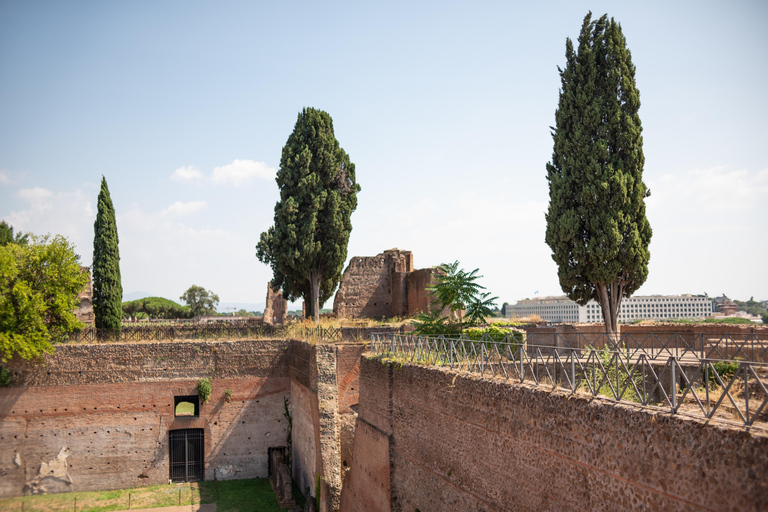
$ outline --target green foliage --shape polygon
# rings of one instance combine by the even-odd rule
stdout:
[[[560,70],[561,86],[555,126],[552,130],[554,145],[552,160],[547,166],[550,199],[545,240],[553,252],[552,257],[557,264],[560,284],[567,296],[582,306],[592,299],[607,306],[606,329],[616,332],[621,299],[632,295],[646,280],[650,255],[648,248],[652,234],[645,212],[645,200],[650,194],[642,179],[644,160],[639,109],[639,94],[635,84],[635,69],[620,25],[605,15],[593,22],[590,13],[584,19],[576,52],[570,39],[566,40],[566,67]]]
[[[319,310],[323,303],[331,297],[340,279],[347,253],[347,245],[352,228],[351,215],[357,206],[357,193],[361,190],[355,179],[355,167],[336,139],[330,115],[320,110],[305,107],[299,115],[293,131],[283,148],[280,166],[276,179],[280,192],[280,199],[275,206],[274,225],[261,235],[256,247],[258,260],[272,267],[273,273],[272,283],[275,289],[281,288],[286,299],[292,301],[302,297],[308,309],[307,313],[319,322]]]
[[[10,387],[12,383],[12,372],[8,369],[4,367],[0,366],[0,388],[5,387]]]
[[[762,315],[762,320],[765,325],[768,325],[768,313]]]
[[[203,378],[198,381],[197,387],[198,395],[200,398],[202,404],[206,404],[209,400],[212,390],[212,384],[210,378]]]
[[[216,313],[216,307],[219,302],[218,295],[209,290],[207,292],[202,286],[192,285],[179,299],[185,301],[191,312],[191,316],[211,315]]]
[[[464,330],[463,334],[471,340],[479,340],[486,336],[494,341],[502,341],[508,336],[518,342],[522,342],[524,339],[524,333],[495,325],[491,325],[483,328],[477,327],[471,327]]]
[[[289,406],[290,403],[287,397],[284,397],[284,416],[286,419],[288,424],[287,426],[286,449],[285,461],[292,474],[292,426],[293,420],[291,412]]]
[[[750,320],[746,318],[734,317],[726,317],[724,318],[708,318],[704,319],[704,323],[727,324],[736,324],[753,325],[754,323]]]
[[[156,319],[166,319],[189,318],[193,317],[191,308],[188,306],[182,306],[171,300],[159,297],[149,297],[122,303],[123,318],[130,317],[139,318],[150,317]]]
[[[749,298],[751,299],[747,301],[743,301],[735,300],[733,301],[737,306],[739,310],[744,311],[752,315],[758,316],[762,316],[768,314],[768,310],[759,302],[754,300],[754,298]]]
[[[121,325],[122,311],[122,288],[119,261],[119,243],[114,210],[107,185],[106,179],[102,176],[101,188],[98,198],[97,216],[94,225],[93,260],[93,296],[92,300],[95,319],[95,324],[97,328],[119,331]]]
[[[624,393],[621,399],[636,402],[642,402],[634,386],[639,390],[643,391],[642,376],[638,372],[632,373],[632,365],[625,364],[631,357],[631,353],[622,344],[619,357],[614,357],[614,353],[607,346],[596,350],[598,356],[605,371],[605,376],[596,363],[587,371],[591,373],[589,380],[599,387],[597,394],[614,397],[611,387],[618,393]],[[624,360],[624,366],[618,361]],[[591,346],[589,350],[595,350]]]
[[[69,334],[82,328],[83,324],[77,320],[73,312],[79,305],[78,295],[88,283],[88,274],[81,269],[78,256],[74,251],[74,247],[64,238],[58,235],[54,237],[32,237],[29,245],[9,244],[0,247],[0,357],[4,362],[17,355],[25,359],[35,358],[54,351],[50,341],[60,341]]]
[[[442,335],[449,336],[458,336],[461,332],[461,325],[457,322],[449,322],[447,318],[441,315],[441,310],[435,310],[428,313],[420,313],[416,318],[413,324],[415,328],[414,335],[433,336]]]
[[[735,361],[718,361],[711,364],[726,386],[740,368],[739,362]],[[719,384],[713,372],[709,371],[709,384],[710,388],[714,388],[720,385]],[[704,367],[702,370],[703,379],[706,376]]]
[[[225,400],[227,403],[231,403],[232,390],[228,388],[224,390],[224,394]]]
[[[13,227],[8,224],[4,221],[0,221],[0,246],[4,246],[10,244],[27,245],[29,241],[29,234],[23,234],[20,232],[14,235],[13,231]]]
[[[483,277],[478,275],[479,269],[467,272],[459,268],[459,261],[449,264],[444,263],[437,267],[439,271],[434,285],[427,288],[429,294],[433,299],[434,310],[428,313],[421,313],[414,323],[416,328],[415,333],[423,335],[455,335],[459,333],[467,326],[472,326],[484,323],[486,317],[493,316],[493,308],[498,297],[489,297],[490,293],[482,292],[485,288],[475,281]],[[444,310],[450,312],[450,318],[446,318],[441,315]]]

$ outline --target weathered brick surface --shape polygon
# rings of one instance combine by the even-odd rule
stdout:
[[[244,340],[239,341],[144,343],[119,343],[84,345],[57,345],[55,353],[46,356],[41,364],[28,363],[22,360],[13,360],[9,366],[12,372],[15,386],[29,386],[127,382],[209,377],[226,378],[279,376],[287,376],[290,340]]]
[[[390,469],[389,458],[390,442],[389,438],[374,427],[358,419],[355,429],[354,450],[359,456],[352,459],[352,469],[345,475],[341,498],[341,510],[345,512],[384,512],[390,510]]]
[[[168,431],[183,428],[204,428],[204,450],[206,479],[213,479],[216,471],[218,479],[266,477],[267,447],[285,445],[286,423],[283,417],[283,397],[290,394],[290,380],[284,377],[263,378],[213,379],[213,391],[209,404],[201,405],[199,418],[174,418],[174,395],[196,395],[197,380],[86,384],[59,386],[33,386],[0,391],[0,482],[0,495],[4,497],[43,490],[50,492],[98,490],[167,482],[169,478]],[[39,473],[43,464],[54,460],[63,449],[66,453],[66,477],[55,478]],[[231,401],[226,403],[224,389],[232,389]]]
[[[366,359],[361,365],[360,422],[374,427],[376,434],[358,427],[357,431],[368,440],[356,440],[356,459],[346,481],[355,482],[346,493],[378,485],[370,476],[374,473],[358,455],[358,446],[374,443],[378,435],[389,438],[392,510],[630,510],[765,510],[768,506],[768,436],[655,412],[639,407],[532,388],[441,369],[408,365],[397,367]],[[377,500],[379,510],[391,510]]]
[[[233,342],[198,342],[80,345],[61,345],[39,365],[15,360],[11,365],[14,376],[14,387],[0,389],[0,496],[13,496],[30,492],[108,489],[169,481],[168,431],[183,428],[204,428],[205,475],[207,479],[247,478],[267,475],[267,447],[285,445],[287,421],[284,417],[283,399],[290,396],[289,362],[293,343],[283,340]],[[197,380],[204,377],[212,378],[213,390],[210,402],[202,406],[198,418],[174,418],[174,396],[197,395]],[[225,401],[225,389],[232,390],[230,402]]]

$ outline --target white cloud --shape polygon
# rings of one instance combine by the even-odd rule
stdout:
[[[251,179],[254,177],[267,180],[275,178],[276,170],[269,167],[266,163],[243,159],[236,159],[230,164],[214,168],[212,178],[213,182],[219,184],[225,184],[237,186],[250,183]]]
[[[10,174],[8,171],[4,170],[0,170],[0,184],[6,184],[11,182],[10,178]]]
[[[177,201],[175,203],[164,210],[163,213],[180,216],[185,215],[191,214],[199,211],[207,205],[206,201],[183,202]]]
[[[19,190],[15,195],[29,202],[29,206],[24,209],[12,212],[4,218],[16,231],[29,232],[37,235],[52,234],[59,234],[66,237],[77,246],[77,252],[83,256],[81,263],[89,264],[93,233],[93,225],[95,214],[88,196],[80,190],[56,193],[50,190],[40,187]]]
[[[198,180],[202,178],[202,173],[194,166],[184,166],[176,169],[170,177],[171,180],[180,181],[189,181]]]
[[[676,174],[667,174],[661,177],[658,183],[651,183],[652,196],[648,200],[649,205],[663,204],[670,207],[672,203],[691,208],[703,208],[707,210],[722,213],[748,210],[757,204],[768,199],[768,168],[758,172],[751,172],[745,169],[737,170],[728,170],[726,165],[704,169],[696,169]]]

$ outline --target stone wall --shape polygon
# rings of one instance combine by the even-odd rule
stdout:
[[[272,289],[271,283],[268,282],[265,309],[262,317],[265,324],[283,324],[287,321],[288,305],[287,301],[282,294],[282,290],[274,291]]]
[[[62,345],[39,366],[16,361],[10,365],[14,375],[14,386],[0,390],[0,498],[26,493],[77,491],[119,488],[168,482],[169,476],[169,453],[168,432],[175,429],[200,428],[204,430],[204,467],[206,479],[266,477],[268,447],[286,445],[287,422],[284,416],[284,401],[291,393],[285,354],[290,341],[265,341],[80,345]],[[201,404],[198,417],[175,417],[175,396],[197,395],[197,381],[204,377],[211,377],[213,390],[209,403]],[[230,401],[224,396],[227,389],[231,390]]]
[[[378,318],[413,315],[428,310],[431,303],[426,288],[432,284],[436,270],[431,268],[418,270],[413,270],[413,256],[411,252],[392,249],[373,257],[353,257],[343,275],[339,289],[334,300],[334,312],[338,318]]]
[[[363,358],[360,369],[359,416],[355,439],[355,454],[365,450],[366,457],[356,456],[344,482],[341,505],[343,511],[542,510],[766,510],[768,506],[768,437],[765,433],[715,425],[634,406],[539,389],[448,370]]]
[[[339,289],[334,299],[334,312],[338,317],[359,318],[380,318],[393,316],[392,310],[400,311],[403,307],[401,296],[405,291],[405,274],[413,270],[413,257],[411,252],[392,249],[372,257],[353,257],[344,272]]]
[[[75,315],[78,320],[87,324],[94,324],[95,318],[92,303],[93,289],[92,284],[92,280],[89,267],[85,266],[81,266],[81,272],[88,274],[88,282],[82,291],[79,293],[78,298],[80,302],[78,307],[75,311]]]

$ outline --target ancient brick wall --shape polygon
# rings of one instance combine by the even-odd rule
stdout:
[[[353,257],[344,272],[340,286],[334,300],[334,312],[338,317],[355,318],[379,318],[392,316],[404,309],[405,275],[413,270],[413,257],[411,252],[392,249],[372,257]]]
[[[62,345],[39,366],[17,361],[11,365],[15,381],[13,388],[0,388],[0,496],[15,496],[23,493],[78,491],[117,488],[167,482],[169,478],[169,454],[168,431],[177,429],[199,428],[204,430],[204,467],[206,479],[266,477],[268,447],[285,445],[287,422],[283,415],[283,400],[290,396],[290,379],[286,370],[286,351],[290,342],[276,341],[125,344],[97,345]],[[199,417],[175,417],[175,396],[197,395],[197,381],[204,377],[211,377],[213,390],[209,403],[200,405]],[[228,402],[224,393],[228,388],[232,392]]]
[[[433,301],[427,290],[427,287],[433,285],[437,269],[433,268],[427,268],[414,271],[409,274],[407,280],[407,291],[408,315],[414,315],[423,312],[427,312],[431,310],[431,305]]]
[[[360,370],[359,424],[355,439],[355,451],[367,449],[366,457],[356,456],[343,488],[342,510],[390,511],[497,510],[766,510],[768,506],[768,437],[765,433],[711,424],[629,405],[544,390],[437,368],[388,363],[364,357]]]
[[[287,320],[287,313],[288,311],[287,300],[283,297],[282,290],[274,291],[272,290],[271,283],[268,282],[265,309],[262,316],[264,323],[271,324],[284,324]]]

